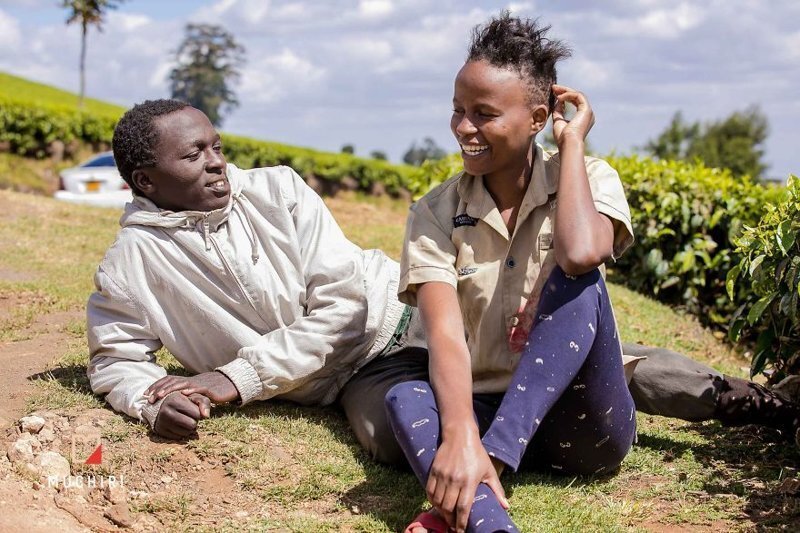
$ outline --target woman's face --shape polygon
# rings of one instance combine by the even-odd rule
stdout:
[[[547,116],[546,106],[530,107],[526,87],[519,74],[511,70],[496,67],[483,60],[466,62],[455,78],[451,129],[460,146],[465,170],[470,174],[496,178],[517,179],[527,168],[531,145],[536,134],[543,126]]]

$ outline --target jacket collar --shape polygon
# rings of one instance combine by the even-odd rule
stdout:
[[[231,185],[231,194],[225,207],[211,211],[183,211],[175,212],[159,208],[150,200],[144,196],[134,195],[132,202],[126,204],[124,212],[120,220],[120,226],[124,227],[138,225],[167,228],[187,227],[193,227],[200,221],[207,222],[210,230],[215,231],[226,222],[235,202],[241,193],[242,184],[237,175],[240,169],[229,163],[226,169],[226,175]]]

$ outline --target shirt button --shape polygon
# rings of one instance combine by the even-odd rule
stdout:
[[[511,318],[510,322],[512,327],[514,327],[518,326],[519,322],[519,318],[516,316],[515,316]]]
[[[514,268],[516,264],[516,263],[513,257],[509,257],[506,262],[506,266],[509,268]]]

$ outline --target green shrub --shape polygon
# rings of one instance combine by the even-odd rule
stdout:
[[[770,202],[765,206],[763,216],[757,225],[747,226],[741,236],[736,239],[737,251],[742,258],[728,273],[726,284],[729,296],[734,300],[743,287],[748,294],[746,301],[736,310],[729,333],[731,340],[736,341],[746,338],[756,338],[751,367],[751,376],[760,373],[766,369],[770,369],[770,382],[776,383],[787,374],[800,374],[800,241],[796,238],[800,230],[800,179],[791,175],[786,186],[787,194],[782,201]]]
[[[460,154],[456,153],[437,160],[426,160],[420,167],[414,167],[410,175],[409,184],[409,188],[415,200],[419,199],[426,193],[459,172],[463,171],[463,162]]]
[[[225,153],[230,161],[243,168],[280,165],[292,166],[300,175],[307,177],[312,176],[336,184],[346,177],[352,178],[360,189],[369,190],[374,183],[381,183],[386,191],[393,194],[401,194],[402,190],[411,188],[412,175],[417,169],[406,165],[394,165],[386,161],[360,158],[349,154],[329,153],[308,149],[224,134]],[[114,128],[119,116],[113,112],[101,113],[82,112],[69,105],[55,104],[39,104],[0,95],[0,143],[6,143],[8,152],[40,158],[46,155],[52,141],[89,143],[95,146],[105,145],[110,146]]]
[[[664,302],[684,308],[706,323],[721,326],[727,325],[737,305],[745,300],[747,291],[740,287],[732,300],[726,296],[725,277],[730,268],[739,261],[732,240],[739,235],[745,225],[754,225],[760,218],[765,201],[781,197],[783,189],[763,186],[746,177],[733,177],[729,171],[709,168],[697,163],[661,161],[631,156],[609,158],[608,162],[619,172],[630,205],[636,244],[617,261],[616,269],[624,273],[621,281],[637,291],[653,295]]]
[[[67,143],[77,140],[92,143],[110,143],[117,117],[113,116],[92,114],[80,111],[68,106],[53,104],[42,104],[36,105],[0,97],[0,142],[8,142],[10,152],[28,156],[43,157],[50,143],[57,140]]]

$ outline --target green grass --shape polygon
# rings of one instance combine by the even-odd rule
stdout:
[[[426,504],[422,490],[411,474],[373,464],[354,440],[342,415],[332,408],[305,408],[282,402],[264,402],[241,408],[219,407],[212,418],[201,423],[200,438],[179,444],[151,441],[144,427],[120,415],[102,429],[112,470],[129,478],[129,489],[150,491],[149,499],[132,501],[133,516],[147,514],[172,530],[221,531],[398,531]],[[750,530],[760,527],[793,529],[800,519],[800,501],[777,490],[798,455],[767,430],[721,428],[715,423],[693,424],[639,414],[639,441],[616,475],[597,479],[574,479],[529,472],[503,476],[514,519],[524,531],[620,531],[653,529]],[[50,199],[0,190],[0,228],[0,296],[14,302],[13,311],[0,316],[1,341],[25,339],[36,317],[56,310],[80,314],[91,291],[93,271],[117,231],[119,211],[62,204]],[[643,296],[612,284],[612,295],[623,339],[677,348],[728,372],[743,375],[741,360],[693,320]],[[103,404],[89,392],[85,371],[86,358],[85,327],[78,321],[65,327],[69,342],[52,348],[59,357],[30,400],[30,409],[54,409],[74,414]],[[346,233],[361,246],[386,248],[393,257],[399,256],[406,206],[399,202],[347,195],[327,200]],[[226,500],[205,501],[202,487],[189,483],[191,461],[221,470],[231,486]],[[169,472],[180,490],[165,493],[147,483]],[[168,353],[159,353],[159,361],[173,373],[180,367]]]
[[[48,85],[32,81],[6,73],[0,72],[0,97],[4,97],[21,102],[26,102],[40,104],[51,104],[77,107],[78,101],[78,95],[74,93]],[[117,117],[123,114],[126,108],[91,98],[84,98],[84,110],[92,113]]]

